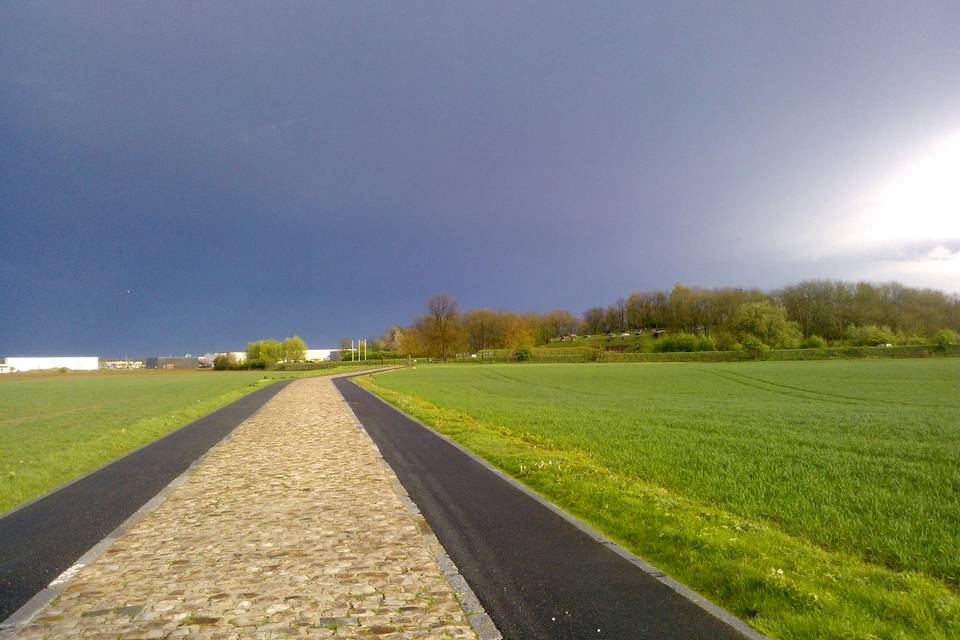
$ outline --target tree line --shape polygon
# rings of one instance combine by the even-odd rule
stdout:
[[[960,297],[935,290],[911,288],[898,283],[873,284],[866,282],[853,283],[829,280],[809,280],[770,292],[754,289],[723,288],[707,289],[676,284],[671,291],[647,291],[635,292],[607,307],[593,307],[584,313],[584,330],[591,333],[626,331],[641,329],[663,329],[695,333],[729,329],[735,324],[737,311],[746,304],[766,303],[780,309],[787,321],[795,323],[802,337],[818,336],[829,341],[847,340],[852,327],[879,327],[905,338],[931,338],[939,329],[960,329]]]
[[[809,280],[771,291],[735,288],[693,288],[679,283],[670,290],[635,291],[609,305],[589,308],[580,316],[562,309],[543,313],[522,313],[484,308],[462,312],[455,298],[441,293],[429,299],[424,312],[409,325],[392,327],[382,337],[369,340],[375,350],[406,355],[447,358],[457,353],[497,349],[520,350],[577,334],[584,335],[635,334],[664,337],[655,350],[691,350],[820,347],[829,345],[929,344],[935,341],[953,341],[960,326],[960,297],[931,289],[911,288],[895,282],[879,284],[828,280]]]
[[[569,311],[559,310],[542,313],[522,313],[484,308],[461,312],[457,300],[446,294],[437,294],[427,301],[425,313],[417,316],[411,326],[392,326],[381,338],[371,338],[367,344],[378,352],[409,356],[427,355],[445,358],[458,353],[500,349],[519,349],[543,343],[579,331],[580,319]]]

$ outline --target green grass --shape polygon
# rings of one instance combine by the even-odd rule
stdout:
[[[281,379],[339,373],[366,367],[346,365],[338,368],[307,372],[239,371],[137,371],[70,373],[31,373],[0,376],[0,514],[59,486],[226,404],[258,388]]]
[[[680,364],[491,365],[484,367],[425,367],[382,374],[361,382],[404,409],[451,436],[577,516],[767,633],[779,638],[960,638],[960,359],[943,359]]]

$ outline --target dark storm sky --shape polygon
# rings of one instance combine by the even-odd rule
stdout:
[[[582,310],[642,288],[669,288],[675,283],[774,287],[809,277],[891,279],[960,292],[960,208],[948,184],[960,159],[960,3],[803,2],[363,3],[51,3],[3,2],[0,19],[0,355],[192,352],[239,348],[249,339],[301,334],[312,347],[331,346],[342,336],[366,336],[411,319],[432,292],[447,291],[467,307]],[[933,194],[914,212],[915,190]]]

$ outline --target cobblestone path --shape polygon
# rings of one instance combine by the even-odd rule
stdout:
[[[462,607],[435,560],[422,517],[409,512],[395,486],[396,476],[381,463],[378,452],[328,378],[313,378],[293,382],[212,451],[156,510],[138,522],[97,560],[73,574],[65,590],[17,634],[16,638],[372,638],[476,638]]]

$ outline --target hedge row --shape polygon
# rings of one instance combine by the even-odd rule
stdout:
[[[915,358],[935,355],[960,356],[960,345],[952,345],[943,350],[931,345],[913,345],[889,347],[845,347],[771,350],[761,355],[764,360],[785,361],[877,358]],[[726,362],[752,360],[752,356],[744,351],[705,351],[699,352],[646,353],[624,353],[608,352],[603,354],[601,361],[606,362]]]

